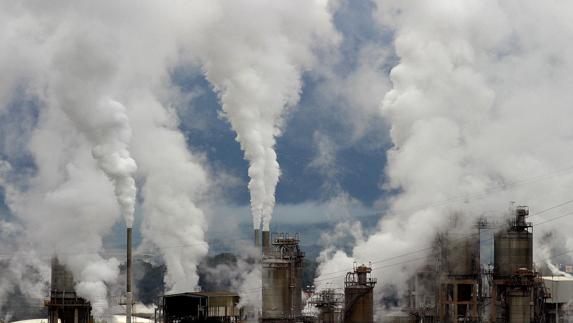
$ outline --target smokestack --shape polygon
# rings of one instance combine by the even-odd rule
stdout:
[[[126,323],[131,323],[132,309],[132,228],[128,227],[127,230],[127,268],[126,272],[127,276],[127,280],[126,287],[127,285],[126,302]]]
[[[262,233],[262,243],[263,255],[268,255],[270,251],[270,232],[265,230],[263,230]]]
[[[260,245],[260,229],[255,229],[254,232],[254,239],[255,247],[259,247]]]

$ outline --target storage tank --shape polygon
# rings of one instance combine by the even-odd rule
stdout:
[[[262,251],[263,255],[267,255],[271,250],[270,241],[271,240],[270,233],[268,230],[263,230],[262,233]]]
[[[263,256],[262,265],[262,321],[292,320],[302,316],[302,269],[304,254],[299,247],[299,240],[297,236],[292,236],[281,234],[272,242],[272,248]],[[263,235],[263,245],[265,242]]]
[[[370,275],[372,270],[371,267],[362,265],[355,268],[353,272],[348,272],[345,279],[345,288],[344,293],[345,297],[344,316],[344,323],[373,323],[373,288],[376,283],[376,279],[371,278]]]
[[[516,210],[515,219],[511,220],[509,224],[509,228],[496,234],[494,240],[494,270],[496,275],[500,277],[512,276],[518,269],[524,268],[529,270],[533,270],[533,240],[532,227],[531,223],[525,221],[526,216],[529,214],[528,209],[524,207],[518,207]]]
[[[537,274],[533,267],[533,243],[532,224],[525,221],[529,213],[528,207],[520,206],[516,208],[514,217],[510,220],[506,229],[497,233],[494,238],[494,285],[495,291],[499,296],[492,306],[494,306],[494,313],[499,313],[498,319],[502,319],[504,322],[517,323],[534,322],[536,310],[534,296],[538,294],[536,279]],[[544,302],[543,298],[539,299]]]

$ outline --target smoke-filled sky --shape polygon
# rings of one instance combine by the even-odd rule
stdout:
[[[104,253],[106,240],[122,241],[123,227],[132,225],[141,238],[139,253],[152,253],[167,265],[166,287],[173,292],[198,288],[197,265],[209,250],[207,236],[212,232],[233,232],[238,222],[266,228],[289,222],[338,222],[335,232],[323,232],[319,284],[350,268],[354,260],[388,266],[387,259],[395,259],[394,267],[374,271],[381,281],[404,282],[404,264],[416,260],[401,256],[421,249],[455,217],[470,225],[479,216],[502,217],[511,201],[531,206],[537,237],[536,260],[542,262],[573,247],[566,234],[573,222],[565,216],[573,184],[572,127],[573,48],[567,40],[573,35],[573,5],[560,1],[528,1],[318,0],[116,1],[26,0],[0,3],[0,197],[0,252],[9,269],[0,275],[0,309],[7,293],[17,285],[30,297],[41,295],[49,273],[47,260],[55,254],[76,274],[78,292],[92,301],[97,317],[108,314],[109,286],[117,285],[121,258]],[[377,228],[360,228],[360,216],[377,214],[381,220]],[[344,237],[350,238],[354,245],[336,245]]]

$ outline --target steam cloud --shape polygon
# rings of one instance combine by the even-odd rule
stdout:
[[[169,70],[181,63],[198,63],[219,96],[225,113],[249,162],[251,206],[255,228],[269,229],[280,171],[275,150],[276,138],[282,134],[288,109],[298,104],[304,72],[314,67],[317,53],[338,42],[328,2],[318,0],[272,1],[150,1],[51,1],[2,1],[0,5],[0,42],[10,49],[0,52],[0,114],[4,114],[23,97],[33,101],[39,112],[32,128],[24,130],[17,144],[33,157],[37,169],[23,175],[7,161],[0,161],[0,181],[16,223],[0,222],[0,232],[22,232],[7,275],[0,278],[0,303],[14,281],[30,295],[41,295],[47,280],[46,262],[54,253],[75,273],[78,292],[92,302],[97,318],[107,314],[107,286],[117,281],[119,261],[105,256],[101,240],[123,213],[131,227],[135,202],[135,175],[141,181],[144,247],[158,248],[167,265],[166,283],[173,292],[197,288],[196,266],[208,250],[204,235],[207,228],[202,203],[210,179],[196,154],[188,150],[172,106],[176,94],[169,83]],[[392,267],[373,272],[384,282],[403,282],[415,266],[417,254],[392,262],[382,261],[425,248],[453,214],[460,214],[469,226],[480,214],[500,214],[509,200],[533,206],[532,212],[567,200],[573,187],[572,160],[567,148],[573,144],[570,105],[573,100],[573,46],[563,40],[573,37],[573,28],[569,23],[573,4],[532,1],[465,1],[379,0],[376,13],[382,26],[393,31],[394,40],[387,49],[364,49],[365,61],[385,66],[372,57],[380,53],[384,60],[400,58],[389,77],[393,86],[382,102],[382,115],[389,122],[394,146],[388,153],[386,187],[397,194],[379,204],[388,210],[378,226],[378,232],[366,237],[356,225],[338,226],[337,236],[348,236],[357,241],[350,255],[338,249],[333,242],[322,256],[321,279],[356,260]],[[572,221],[555,221],[536,228],[536,238],[549,230],[561,234],[568,249],[573,249]],[[372,83],[367,64],[345,82]],[[18,275],[20,268],[33,268],[34,276]],[[539,222],[552,218],[552,212],[533,217]]]
[[[282,134],[286,110],[298,104],[302,81],[302,73],[311,67],[315,59],[313,51],[336,41],[337,34],[333,30],[327,1],[272,1],[220,1],[216,18],[205,30],[206,35],[213,35],[196,44],[194,48],[201,61],[206,76],[220,96],[225,117],[229,120],[249,164],[248,174],[250,178],[248,186],[251,196],[251,209],[254,227],[268,230],[275,202],[275,191],[281,173],[275,151],[276,137]]]
[[[58,50],[54,59],[55,63],[51,70],[53,79],[48,81],[49,100],[60,107],[92,144],[92,154],[101,170],[109,177],[114,186],[115,195],[125,219],[127,227],[132,227],[133,223],[136,189],[133,175],[137,169],[136,163],[131,157],[128,149],[131,136],[131,131],[125,108],[121,103],[110,98],[109,83],[114,82],[113,75],[118,68],[113,61],[114,57],[109,57],[99,46],[97,39],[92,42],[80,39],[81,35],[72,35],[67,37],[77,38],[71,41],[69,49],[62,45]],[[86,51],[90,51],[91,64],[85,64]],[[105,72],[95,74],[94,69]]]
[[[31,174],[22,174],[3,160],[0,183],[6,192],[6,201],[25,235],[18,242],[17,250],[9,265],[11,273],[23,266],[31,266],[44,275],[50,259],[54,254],[74,273],[77,293],[92,303],[94,316],[101,318],[108,314],[108,286],[117,282],[119,260],[105,257],[102,240],[117,220],[117,214],[124,213],[127,226],[132,226],[135,201],[135,172],[142,180],[144,218],[143,239],[159,247],[168,267],[168,285],[173,286],[176,282],[188,289],[196,288],[196,265],[207,249],[204,239],[204,217],[194,200],[206,186],[206,175],[199,163],[188,151],[169,106],[173,99],[168,80],[169,68],[175,63],[183,33],[193,5],[173,0],[169,5],[148,1],[121,3],[102,1],[95,4],[88,1],[60,1],[49,4],[39,1],[7,1],[0,4],[1,27],[0,42],[11,49],[0,54],[0,66],[4,72],[0,77],[0,113],[6,113],[10,106],[19,104],[23,97],[34,102],[38,110],[37,120],[31,129],[22,129],[21,144],[33,159],[37,170]],[[25,275],[2,277],[0,297],[17,283],[29,295],[45,295],[49,272],[38,282]],[[204,247],[179,249],[172,247],[200,243]],[[136,169],[135,156],[141,161],[141,170]],[[146,37],[133,37],[143,32]],[[136,151],[132,158],[132,145]]]
[[[393,86],[382,101],[382,113],[391,126],[391,136],[394,146],[388,153],[385,188],[398,193],[379,204],[387,210],[378,227],[378,232],[358,242],[350,254],[340,251],[330,253],[330,259],[322,264],[320,281],[333,279],[328,273],[348,268],[354,259],[363,262],[374,261],[374,272],[382,282],[395,283],[404,288],[403,282],[421,263],[424,253],[411,253],[426,248],[436,232],[445,228],[452,214],[461,214],[463,223],[470,227],[481,215],[503,217],[509,201],[530,205],[532,214],[570,199],[569,189],[573,184],[570,168],[573,159],[567,149],[572,143],[571,130],[563,120],[570,120],[573,95],[571,91],[573,64],[572,45],[559,40],[573,35],[573,27],[567,22],[573,11],[573,5],[527,1],[523,2],[473,1],[445,1],[377,1],[377,16],[383,28],[389,28],[395,34],[392,46],[399,61],[389,75]],[[568,249],[572,246],[573,240],[564,233],[571,229],[572,221],[554,221],[536,227],[536,250],[540,250],[539,239],[547,231],[559,232]],[[533,216],[534,224],[552,218],[567,206]],[[536,251],[537,263],[545,263],[546,259]]]
[[[173,291],[197,289],[196,266],[208,250],[204,235],[207,228],[201,205],[209,185],[209,177],[198,158],[188,150],[172,107],[179,98],[169,82],[171,69],[181,64],[198,62],[220,96],[224,111],[233,128],[250,164],[249,171],[255,225],[268,228],[275,201],[274,195],[280,172],[274,147],[276,138],[282,131],[286,109],[295,105],[299,100],[302,73],[314,63],[315,51],[336,41],[327,1],[284,1],[271,3],[264,1],[173,1],[159,4],[153,1],[112,2],[60,1],[53,4],[30,0],[2,2],[0,40],[12,49],[1,54],[0,99],[2,111],[18,100],[20,91],[37,103],[38,122],[23,135],[22,144],[30,153],[38,170],[29,177],[6,176],[1,185],[7,190],[7,203],[26,233],[28,244],[19,246],[20,252],[28,251],[43,259],[56,254],[75,274],[78,293],[91,301],[98,319],[107,313],[107,285],[116,283],[119,261],[103,256],[102,239],[117,220],[116,214],[123,213],[127,226],[133,225],[136,196],[135,176],[141,181],[143,252],[157,247],[167,265],[166,285]]]

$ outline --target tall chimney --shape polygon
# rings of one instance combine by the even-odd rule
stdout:
[[[254,232],[254,239],[255,247],[260,247],[260,231],[259,229],[255,229]]]
[[[132,228],[127,227],[127,232],[127,268],[126,272],[127,276],[127,280],[126,287],[127,285],[126,302],[126,323],[131,323],[132,311]]]
[[[262,243],[263,255],[268,255],[270,251],[270,232],[266,230],[263,230],[262,233]]]

